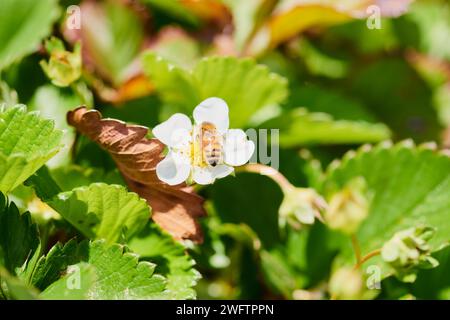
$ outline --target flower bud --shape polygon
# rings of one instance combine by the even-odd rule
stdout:
[[[364,285],[364,281],[362,275],[359,270],[355,270],[349,267],[345,267],[339,269],[332,274],[329,284],[329,291],[331,296],[336,299],[343,300],[350,300],[361,299],[365,290]]]
[[[330,199],[328,209],[326,212],[325,219],[330,228],[342,231],[347,234],[352,234],[356,232],[363,220],[367,217],[369,210],[369,202],[366,182],[361,176],[352,180],[341,190],[333,194]]]
[[[380,292],[379,288],[373,286],[367,281],[371,280],[359,269],[347,266],[338,269],[332,274],[328,286],[328,290],[332,298],[342,300],[363,300],[374,299]]]
[[[317,219],[322,220],[320,213],[327,206],[324,200],[315,190],[306,188],[291,188],[285,191],[284,198],[279,210],[280,218],[284,219],[294,225],[298,225],[298,223],[305,224],[313,224],[316,217]]]
[[[46,49],[50,55],[49,62],[42,60],[40,64],[47,76],[51,79],[53,84],[60,87],[66,87],[80,78],[82,71],[81,47],[79,43],[76,44],[73,52],[66,51],[63,42],[57,38],[52,38],[46,42],[45,45]]]
[[[431,268],[435,267],[439,264],[438,261],[431,256],[431,248],[428,241],[434,234],[434,230],[433,228],[421,226],[422,227],[415,227],[397,232],[392,238],[383,245],[381,253],[383,260],[393,267],[398,278],[405,282],[415,282],[417,270],[421,268]]]

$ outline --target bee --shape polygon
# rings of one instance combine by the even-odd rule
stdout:
[[[200,129],[200,140],[203,159],[208,165],[214,167],[222,161],[223,147],[222,149],[223,141],[223,137],[219,133],[216,128],[214,124],[207,122],[202,122]]]

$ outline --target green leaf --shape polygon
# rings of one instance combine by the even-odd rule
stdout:
[[[292,299],[292,295],[295,289],[304,287],[305,277],[295,271],[281,251],[274,249],[276,250],[267,251],[263,250],[261,253],[261,267],[263,275],[267,284],[271,287],[274,292],[281,294],[288,299]]]
[[[37,226],[32,221],[29,213],[20,214],[14,203],[8,203],[4,195],[0,192],[0,254],[3,255],[2,259],[5,266],[8,271],[13,274],[17,274],[21,272],[18,268],[25,268],[27,261],[39,247],[39,239]]]
[[[128,239],[142,228],[150,218],[151,212],[147,203],[136,194],[127,191],[125,187],[117,185],[109,185],[102,183],[94,183],[88,186],[76,188],[71,191],[60,193],[49,201],[48,204],[85,235],[90,238],[100,238],[105,239],[109,244],[124,239]]]
[[[360,120],[356,121],[346,120],[334,120],[330,115],[323,113],[309,113],[303,108],[298,108],[271,119],[260,125],[263,128],[274,128],[279,129],[279,136],[280,146],[289,147],[301,145],[324,144],[346,144],[383,141],[390,137],[390,131],[384,124],[375,124]]]
[[[166,297],[165,288],[165,278],[154,273],[155,269],[155,265],[146,261],[138,262],[138,256],[126,250],[124,246],[118,244],[108,245],[102,240],[92,242],[83,241],[76,249],[73,257],[67,257],[69,260],[74,259],[78,259],[79,263],[72,265],[70,269],[71,273],[52,284],[42,294],[43,298],[55,299],[87,297],[88,299],[101,300],[157,299],[161,299]],[[74,288],[80,291],[73,293],[68,292],[67,282],[69,277],[78,277],[80,281],[75,278],[72,285],[80,284]]]
[[[113,1],[108,1],[99,3],[85,3],[81,6],[82,16],[82,26],[81,31],[84,49],[100,74],[115,85],[119,85],[126,81],[129,74],[129,68],[138,55],[144,40],[144,26],[137,14],[131,7],[119,2]]]
[[[246,224],[255,231],[265,248],[270,248],[275,245],[280,240],[280,236],[278,224],[278,213],[279,207],[283,198],[283,194],[279,186],[269,178],[261,175],[250,173],[240,173],[234,177],[230,177],[217,181],[213,186],[209,187],[208,192],[215,208],[223,223]]]
[[[162,30],[161,31],[155,43],[152,47],[153,52],[174,64],[181,67],[185,68],[194,66],[201,56],[200,45],[196,40],[196,39],[184,31],[180,29],[167,28]],[[178,54],[183,51],[182,55]]]
[[[345,77],[348,73],[349,65],[348,61],[338,59],[329,55],[315,47],[313,44],[305,39],[301,39],[297,44],[299,57],[301,57],[311,74],[317,76],[323,76],[336,79]]]
[[[322,182],[324,173],[321,162],[312,155],[308,150],[304,149],[300,150],[300,151],[292,149],[280,149],[279,160],[280,167],[279,170],[292,184],[298,187],[303,186],[303,187],[316,188]]]
[[[25,57],[18,62],[12,65],[2,73],[2,78],[9,86],[9,87],[14,89],[17,93],[16,103],[6,104],[11,106],[21,102],[28,102],[33,95],[37,87],[48,83],[48,80],[38,62],[43,58],[37,53]]]
[[[339,251],[342,242],[345,241],[345,237],[340,234],[329,229],[321,223],[317,222],[311,228],[302,230],[288,230],[285,243],[283,247],[286,259],[292,266],[306,278],[305,287],[311,287],[316,286],[326,279],[331,270],[331,263]]]
[[[193,288],[196,284],[200,277],[199,272],[193,268],[195,261],[186,253],[186,249],[179,243],[175,242],[171,236],[164,232],[156,225],[151,223],[138,235],[132,238],[128,245],[132,251],[137,253],[143,258],[157,264],[156,272],[167,278],[167,284],[166,288],[171,299],[193,299],[197,296]]]
[[[66,270],[68,266],[75,264],[79,262],[83,253],[78,251],[83,247],[79,247],[75,240],[71,240],[64,245],[58,243],[52,247],[46,255],[41,257],[37,263],[30,279],[30,283],[37,288],[44,291],[48,286],[60,278],[60,274]]]
[[[268,11],[273,8],[274,1],[270,0],[249,0],[245,1],[233,0],[224,0],[223,2],[228,6],[233,16],[234,32],[234,38],[236,49],[240,52],[242,52],[246,45],[249,38],[255,30],[255,29],[262,21],[265,16],[269,13]]]
[[[144,56],[144,69],[148,76],[154,81],[157,91],[167,103],[178,105],[181,111],[190,113],[199,102],[210,97],[219,97],[226,101],[230,109],[230,122],[233,127],[244,127],[256,112],[264,107],[278,104],[284,101],[288,94],[286,79],[270,71],[266,66],[256,64],[253,59],[239,59],[231,57],[217,57],[205,58],[198,63],[191,72],[171,65],[166,61],[149,51]]]
[[[88,184],[94,180],[116,180],[115,176],[106,177],[100,172],[94,169],[88,173],[80,167],[73,166],[54,171],[60,182],[63,178],[72,180],[68,182],[63,182],[64,189],[70,188],[72,190],[63,192],[46,167],[41,169],[26,181],[26,185],[33,187],[38,197],[49,205],[87,237],[107,239],[107,243],[111,243],[128,239],[140,231],[150,218],[151,211],[147,203],[136,194],[128,191],[124,186],[106,184],[101,182]],[[85,183],[90,185],[74,188]]]
[[[321,223],[318,222],[309,228],[298,230],[290,228],[285,229],[285,236],[278,246],[269,251],[263,251],[261,254],[261,268],[267,284],[288,299],[292,299],[295,290],[313,288],[326,280],[330,272],[331,267],[331,263],[339,251],[343,236],[328,229]]]
[[[62,131],[55,129],[53,121],[43,119],[35,112],[26,112],[26,107],[22,105],[18,105],[3,111],[0,110],[0,191],[6,193],[12,190],[23,182],[56,154],[59,148],[62,135]]]
[[[196,25],[199,23],[199,19],[190,11],[179,1],[175,0],[142,0],[140,1],[150,6],[166,13],[171,16],[182,20],[194,25]]]
[[[421,225],[435,228],[436,232],[429,242],[432,251],[436,251],[447,245],[450,239],[450,226],[447,222],[450,217],[450,199],[448,195],[450,191],[450,157],[425,146],[415,147],[409,142],[404,142],[391,147],[387,144],[381,144],[373,148],[362,147],[359,151],[348,153],[339,164],[335,163],[328,168],[324,191],[327,195],[329,188],[342,188],[350,181],[358,176],[365,179],[368,188],[373,195],[370,205],[368,217],[361,224],[356,234],[362,255],[381,248],[396,232]],[[342,259],[348,263],[355,263],[350,240],[343,247]],[[378,256],[369,260],[366,264],[375,264],[381,268],[385,277],[392,271]]]
[[[36,89],[36,90],[29,104],[30,110],[38,110],[43,117],[54,120],[56,128],[65,131],[62,141],[64,148],[54,157],[47,163],[48,166],[55,167],[66,165],[70,162],[70,150],[75,138],[75,133],[72,127],[67,124],[65,114],[75,106],[83,104],[83,101],[69,89],[58,88],[52,85],[45,85]]]
[[[54,181],[50,173],[50,172],[45,165],[23,183],[27,186],[33,187],[36,194],[40,199],[46,202],[50,200],[62,191],[58,184]]]
[[[33,188],[39,198],[44,201],[49,201],[59,193],[63,191],[71,191],[76,188],[86,186],[96,182],[102,182],[108,184],[126,185],[118,170],[106,172],[102,169],[89,167],[85,168],[77,165],[70,165],[54,169],[50,172],[48,168],[45,166],[40,169],[23,183]]]
[[[194,69],[193,75],[197,82],[201,100],[214,96],[220,97],[226,101],[230,109],[230,124],[236,127],[244,127],[253,115],[257,111],[266,106],[275,105],[284,101],[288,94],[286,79],[274,73],[271,73],[267,67],[262,65],[257,65],[254,60],[248,59],[238,59],[230,57],[215,57],[201,60]]]
[[[450,297],[450,279],[448,276],[448,271],[450,267],[450,247],[446,247],[446,248],[435,253],[433,257],[439,261],[439,265],[437,268],[424,270],[420,270],[417,275],[417,279],[414,284],[411,285],[411,293],[416,297],[420,299],[441,299],[448,300]]]
[[[197,103],[201,101],[198,93],[193,83],[191,74],[186,70],[173,64],[152,52],[146,52],[143,56],[143,67],[146,74],[150,77],[160,96],[164,101],[170,104],[174,104],[182,107],[182,110],[186,112],[192,109]]]
[[[39,44],[51,31],[52,24],[57,18],[59,14],[59,9],[56,0],[43,0],[39,1],[29,0],[23,0],[19,1],[13,0],[2,0],[0,4],[0,43],[2,44],[0,50],[0,70],[28,54],[38,49]]]
[[[36,289],[26,284],[24,281],[17,277],[12,276],[11,274],[0,266],[0,298],[6,299],[29,300],[35,300],[39,298],[38,293]]]
[[[437,140],[440,134],[441,130],[436,112],[433,107],[432,92],[427,84],[408,63],[401,59],[397,58],[387,58],[366,64],[356,72],[352,80],[350,92],[353,97],[358,99],[367,107],[384,123],[395,133],[395,136],[401,139],[413,138],[415,141],[424,142],[432,140]]]
[[[421,52],[424,52],[431,56],[442,59],[450,59],[450,45],[448,40],[450,29],[450,6],[444,1],[415,1],[411,6],[411,8],[407,14],[399,19],[394,21],[394,25],[398,34],[398,37],[403,44],[408,47],[413,46]]]
[[[367,26],[367,19],[353,20],[347,23],[331,27],[325,35],[326,39],[331,39],[336,40],[342,43],[346,42],[346,49],[363,54],[374,54],[385,51],[395,50],[398,46],[398,40],[395,35],[393,25],[398,19],[390,19],[382,18],[381,23],[382,27],[379,29],[369,29]],[[402,20],[401,16],[398,20]],[[335,51],[333,48],[331,51]]]
[[[88,167],[83,167],[75,165],[70,165],[68,166],[60,167],[52,170],[51,173],[52,176],[58,185],[64,191],[70,191],[75,188],[85,186],[97,182],[102,182],[108,184],[126,185],[121,175],[117,169],[107,171],[102,168]]]
[[[97,280],[96,271],[94,267],[86,263],[82,262],[71,269],[75,271],[70,272],[49,286],[40,296],[41,299],[48,300],[86,300],[90,298],[89,294],[91,289]]]
[[[337,120],[359,120],[366,121],[370,123],[375,123],[378,121],[374,114],[358,101],[347,96],[336,90],[313,84],[309,84],[296,87],[289,100],[289,105],[296,107],[300,106],[305,107],[308,111],[313,112],[327,113]]]

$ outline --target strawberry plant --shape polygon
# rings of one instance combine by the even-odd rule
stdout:
[[[138,0],[134,1],[114,0],[1,0],[0,9],[0,300],[19,299],[119,300],[266,299],[449,299],[450,183],[450,6],[446,0],[347,1],[257,0]]]

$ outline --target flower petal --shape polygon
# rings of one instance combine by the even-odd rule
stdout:
[[[152,132],[155,137],[163,143],[168,146],[172,146],[178,142],[179,135],[174,133],[181,131],[186,131],[188,132],[192,130],[192,124],[190,119],[186,115],[179,113],[175,113],[177,114],[172,115],[169,119],[165,121],[153,128]]]
[[[193,169],[193,179],[197,184],[204,185],[212,184],[215,180],[213,176],[212,167],[203,167],[195,166]]]
[[[226,177],[234,171],[234,168],[230,166],[224,164],[220,164],[215,167],[212,168],[212,173],[214,178],[217,179]]]
[[[255,146],[253,141],[247,139],[247,136],[243,130],[239,129],[230,129],[226,134],[225,138],[224,147],[224,162],[229,165],[234,166],[240,166],[246,163],[250,158],[255,150]]]
[[[191,131],[184,128],[178,128],[173,131],[171,138],[171,147],[175,149],[183,149],[185,150],[190,148],[190,144],[192,140],[192,138]]]
[[[315,218],[314,211],[302,208],[295,211],[295,215],[301,223],[306,224],[313,224],[315,220]]]
[[[229,110],[227,105],[225,101],[219,98],[213,97],[207,99],[202,102],[194,109],[193,116],[196,124],[200,124],[204,122],[209,122],[215,125],[218,131],[223,134],[225,133],[229,126]]]
[[[191,169],[189,159],[174,152],[169,152],[167,156],[161,161],[157,164],[156,169],[156,173],[159,179],[164,182],[170,185],[177,185],[185,181],[189,176]]]
[[[206,166],[208,167],[199,167],[197,166],[193,168],[193,180],[198,184],[204,185],[211,184],[217,179],[225,177],[233,172],[234,168],[227,165],[222,164],[214,167]]]

